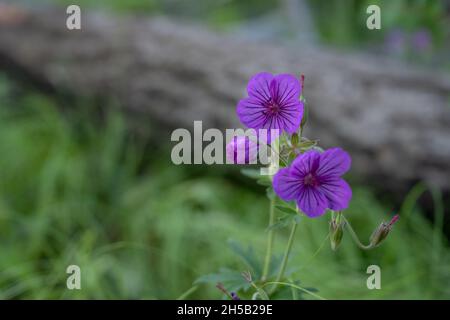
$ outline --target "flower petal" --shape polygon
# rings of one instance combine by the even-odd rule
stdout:
[[[291,165],[291,170],[292,175],[299,177],[303,177],[309,173],[314,173],[317,169],[319,165],[320,155],[319,151],[313,150],[309,150],[304,153],[299,155],[293,162]]]
[[[257,159],[258,153],[258,147],[256,141],[253,141],[250,137],[246,136],[236,136],[226,145],[226,155],[227,159],[230,163],[239,164],[248,164],[255,163]]]
[[[256,99],[252,97],[249,98],[241,99],[237,106],[237,114],[241,122],[242,123],[249,128],[259,129],[260,128],[267,128],[265,126],[267,122],[267,117],[264,112],[266,108]]]
[[[320,190],[325,196],[328,200],[328,207],[333,210],[343,210],[347,208],[352,197],[352,191],[350,187],[346,181],[340,178],[334,178],[322,182],[321,186],[319,188]]]
[[[301,194],[299,193],[302,187],[301,182],[295,177],[290,174],[290,168],[281,168],[275,175],[273,179],[273,187],[276,194],[282,199],[286,201],[296,200],[299,196]]]
[[[276,128],[277,129],[269,129],[261,128],[257,130],[257,132],[258,144],[262,145],[263,144],[271,144],[271,142],[277,139],[281,134],[282,133],[280,129]]]
[[[289,133],[292,134],[296,132],[299,129],[303,115],[304,105],[303,107],[303,102],[299,101],[291,101],[287,103],[280,107],[281,112],[278,117],[282,123],[282,127],[280,128]]]
[[[300,195],[297,201],[297,205],[307,216],[312,218],[320,216],[324,214],[326,210],[328,203],[327,199],[318,189],[310,187],[302,187],[300,191]]]
[[[300,97],[301,89],[301,85],[299,79],[292,75],[288,74],[281,74],[274,77],[270,85],[270,89],[271,95],[274,101],[281,105],[291,101],[298,101]]]
[[[316,174],[320,177],[339,176],[343,175],[344,173],[348,171],[351,165],[351,159],[348,153],[340,148],[332,148],[327,150],[321,154],[320,159],[319,167]]]
[[[273,75],[267,72],[262,72],[253,76],[250,80],[247,86],[247,90],[249,97],[252,97],[256,99],[260,102],[268,102],[271,98],[270,85],[273,79]]]

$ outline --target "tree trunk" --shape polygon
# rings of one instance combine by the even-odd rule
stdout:
[[[397,189],[407,187],[414,181],[423,180],[448,190],[450,186],[450,76],[436,71],[423,70],[381,57],[336,51],[321,47],[289,48],[240,40],[224,35],[220,35],[195,27],[156,18],[118,17],[82,11],[82,30],[67,30],[65,10],[47,8],[19,11],[15,18],[0,17],[0,67],[44,86],[58,90],[68,90],[77,95],[116,97],[134,123],[135,130],[151,124],[146,121],[162,124],[168,128],[183,127],[192,128],[194,120],[203,120],[203,127],[230,128],[239,126],[235,112],[237,101],[244,96],[246,83],[252,74],[262,71],[277,73],[287,72],[306,75],[305,92],[310,114],[306,136],[320,139],[323,146],[341,146],[349,151],[353,157],[352,171],[358,175]],[[168,136],[164,143],[171,143]]]

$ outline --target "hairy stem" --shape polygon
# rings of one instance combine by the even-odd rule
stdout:
[[[294,220],[291,231],[286,248],[282,262],[275,282],[280,282],[282,279],[284,275],[287,265],[287,264],[291,249],[292,249],[293,241],[294,240],[297,227],[297,224]],[[270,292],[270,294],[274,293],[278,286],[279,285],[275,285]]]
[[[268,233],[267,246],[265,259],[263,271],[261,279],[262,281],[266,281],[269,272],[271,259],[272,255],[272,251],[274,239],[274,230],[269,228]],[[273,225],[275,220],[275,197],[273,197],[270,201],[269,225],[269,227]]]

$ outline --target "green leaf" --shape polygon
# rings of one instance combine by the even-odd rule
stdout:
[[[260,169],[253,169],[245,168],[247,169],[242,169],[241,172],[243,175],[248,177],[254,179],[258,180],[259,179],[262,177],[260,171]]]
[[[292,220],[292,215],[288,214],[278,219],[278,221],[271,225],[267,228],[267,231],[272,230],[276,230],[284,228],[290,225]]]
[[[278,220],[267,228],[267,231],[281,229],[289,226],[294,222],[298,224],[301,220],[301,216],[296,212],[296,214],[289,213],[284,215],[284,216],[278,218]]]
[[[273,188],[271,186],[267,188],[266,191],[266,196],[267,196],[269,200],[274,200],[276,196],[274,190],[273,192]]]
[[[197,284],[211,284],[215,285],[220,282],[230,291],[248,290],[251,286],[242,276],[240,272],[226,268],[221,268],[218,273],[209,274],[201,276],[194,281],[194,285]]]
[[[298,212],[297,210],[292,208],[292,207],[280,205],[276,205],[275,208],[280,211],[284,213],[296,215],[298,214]]]
[[[308,149],[312,147],[317,145],[318,144],[318,140],[303,140],[299,145],[300,148],[303,149]]]
[[[264,186],[271,186],[272,184],[272,183],[269,179],[265,178],[262,178],[257,180],[257,184]]]
[[[297,145],[299,141],[299,137],[297,133],[294,133],[291,138],[291,143],[294,147],[297,146]]]
[[[241,258],[241,259],[247,266],[250,270],[254,277],[257,279],[261,277],[262,273],[261,263],[251,246],[248,246],[245,250],[241,244],[233,240],[229,240],[228,243],[232,251]]]

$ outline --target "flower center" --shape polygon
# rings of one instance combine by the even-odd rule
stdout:
[[[304,183],[305,185],[315,187],[319,185],[319,181],[318,180],[312,173],[308,173],[305,177],[304,179]]]
[[[267,110],[267,114],[271,115],[275,115],[279,113],[280,109],[280,106],[276,103],[274,101],[270,100],[267,104],[266,106]]]

